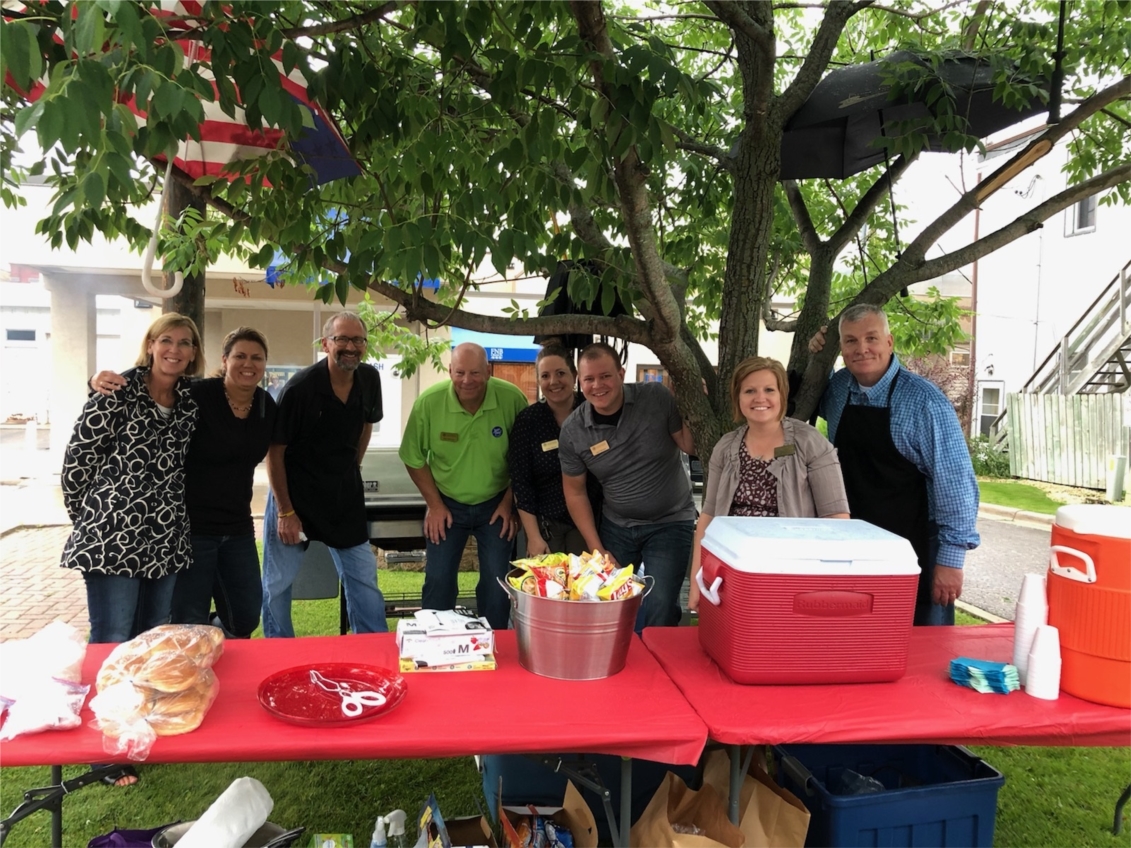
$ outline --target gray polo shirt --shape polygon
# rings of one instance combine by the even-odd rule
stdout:
[[[625,384],[623,413],[615,426],[594,423],[592,406],[587,400],[571,413],[562,426],[559,441],[559,458],[563,474],[577,476],[586,473],[595,476],[602,485],[604,499],[603,516],[619,526],[625,526],[695,520],[696,516],[689,479],[682,462],[680,452],[671,435],[682,428],[682,420],[671,392],[660,383]]]

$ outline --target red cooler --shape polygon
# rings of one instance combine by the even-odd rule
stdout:
[[[702,544],[701,567],[697,579],[702,597],[699,607],[699,635],[702,646],[731,679],[741,684],[805,684],[887,682],[904,676],[920,567],[909,541],[861,520],[717,517],[709,525]]]
[[[1070,505],[1058,509],[1051,533],[1050,565],[1047,577],[1048,623],[1059,629],[1062,665],[1060,686],[1062,691],[1092,702],[1121,707],[1131,707],[1131,509],[1110,505]]]

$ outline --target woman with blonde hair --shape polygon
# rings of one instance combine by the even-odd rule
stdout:
[[[204,372],[200,333],[192,320],[176,313],[162,315],[148,328],[135,368],[120,390],[110,395],[93,394],[85,405],[66,450],[61,477],[64,502],[75,528],[64,546],[61,565],[81,571],[86,586],[91,643],[123,642],[154,626],[169,621],[175,574],[192,564],[185,500],[184,462],[197,421],[197,404],[190,395],[188,378]]]
[[[697,610],[699,593],[695,578],[700,568],[701,542],[714,515],[849,518],[849,508],[836,450],[818,430],[803,422],[785,416],[788,394],[787,374],[781,363],[769,357],[749,357],[738,364],[729,384],[734,420],[743,424],[717,441],[709,463],[707,486],[694,537],[688,609]]]

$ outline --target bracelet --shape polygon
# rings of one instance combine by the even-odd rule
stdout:
[[[280,519],[292,516],[296,514],[294,509],[290,511],[286,512],[278,513],[277,517]]]

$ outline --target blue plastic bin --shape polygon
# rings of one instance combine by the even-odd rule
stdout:
[[[1005,779],[1001,773],[963,747],[920,745],[787,745],[774,748],[778,784],[794,793],[812,814],[806,846],[960,846],[993,846],[997,794]],[[842,773],[847,769],[880,781],[886,791],[855,795],[838,795],[829,790],[839,786]]]

